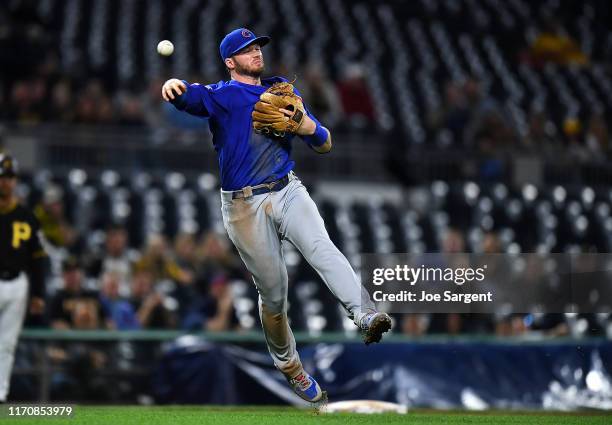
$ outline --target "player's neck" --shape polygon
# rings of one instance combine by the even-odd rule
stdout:
[[[261,78],[252,76],[238,74],[234,72],[231,76],[232,79],[241,83],[260,86],[261,85]]]

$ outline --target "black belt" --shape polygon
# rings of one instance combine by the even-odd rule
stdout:
[[[19,272],[11,271],[0,271],[0,281],[11,281],[17,278],[18,277],[20,273]]]
[[[289,184],[289,175],[287,175],[280,179],[275,181],[254,186],[248,186],[240,190],[234,191],[232,193],[232,199],[247,198],[251,196],[272,192],[280,191]]]

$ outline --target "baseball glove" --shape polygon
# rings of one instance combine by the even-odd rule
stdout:
[[[281,138],[288,134],[295,134],[303,122],[305,115],[305,109],[301,98],[293,92],[293,84],[286,82],[279,82],[274,84],[269,88],[260,96],[260,100],[256,103],[252,113],[253,127],[256,132],[271,137]],[[284,108],[292,113],[289,116],[279,110]]]

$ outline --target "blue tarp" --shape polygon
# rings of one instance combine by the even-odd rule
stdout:
[[[367,347],[358,343],[318,344],[304,347],[300,352],[304,367],[317,378],[322,387],[328,391],[330,401],[369,399],[395,402],[411,407],[483,409],[487,408],[554,409],[564,410],[584,407],[612,409],[612,341],[592,341],[587,343],[530,343],[522,344],[458,342],[430,343],[394,343]],[[279,372],[275,370],[267,352],[254,351],[231,345],[213,344],[192,338],[188,341],[180,341],[168,347],[154,376],[154,390],[158,403],[271,404],[287,403],[300,405],[301,401],[292,393]]]

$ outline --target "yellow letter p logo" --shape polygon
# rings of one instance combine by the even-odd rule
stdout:
[[[13,235],[12,244],[13,248],[17,249],[20,247],[21,241],[26,241],[30,239],[31,235],[31,228],[29,224],[24,222],[13,222]]]

